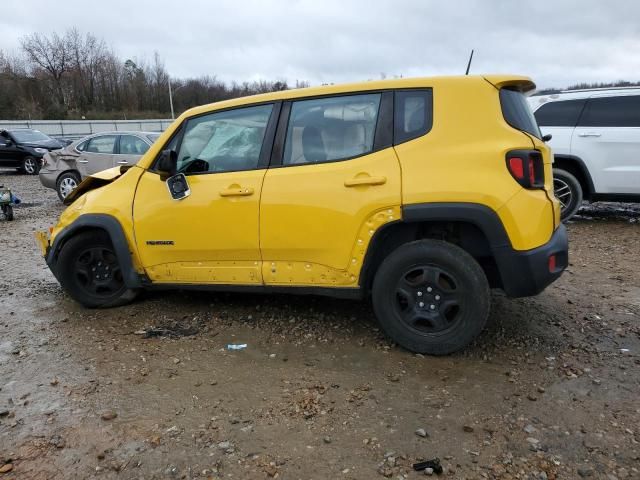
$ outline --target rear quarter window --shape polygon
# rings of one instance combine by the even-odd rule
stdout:
[[[394,123],[394,144],[402,143],[424,135],[431,130],[433,122],[433,102],[431,89],[421,89],[419,90],[400,90],[395,92]]]
[[[543,105],[535,111],[534,115],[539,126],[570,127],[575,127],[584,107],[586,100],[581,98],[580,100],[570,100],[550,102]]]
[[[506,88],[500,89],[500,100],[503,116],[506,122],[515,129],[528,133],[538,138],[542,137],[537,122],[523,93],[517,90]]]

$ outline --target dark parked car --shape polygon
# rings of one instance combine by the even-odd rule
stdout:
[[[15,168],[24,173],[32,175],[37,174],[42,164],[42,159],[45,153],[54,150],[62,148],[64,145],[58,141],[44,134],[37,130],[23,128],[25,129],[0,130],[0,167],[4,167]]]

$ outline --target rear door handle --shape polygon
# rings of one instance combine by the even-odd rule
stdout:
[[[77,160],[78,163],[82,163],[85,164],[90,162],[87,160]]]
[[[116,163],[122,165],[126,165],[130,162],[123,160],[119,160],[121,161],[117,161]]]
[[[601,135],[601,133],[595,132],[582,132],[577,134],[580,137],[600,137]]]
[[[255,189],[251,188],[228,188],[219,192],[221,197],[242,196],[248,196],[253,195]]]
[[[355,177],[349,180],[345,180],[344,185],[346,187],[368,186],[372,186],[381,185],[385,184],[387,180],[384,176],[373,177],[369,176],[364,176],[360,177]]]

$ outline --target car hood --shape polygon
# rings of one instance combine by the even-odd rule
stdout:
[[[108,184],[112,182],[124,174],[128,170],[135,166],[131,165],[125,166],[115,167],[101,171],[86,177],[72,192],[68,194],[63,201],[64,205],[69,205],[86,193],[90,191]]]
[[[49,150],[53,150],[63,148],[63,145],[55,139],[48,140],[44,140],[39,142],[30,142],[22,143],[23,146],[31,147],[36,148],[45,148]]]

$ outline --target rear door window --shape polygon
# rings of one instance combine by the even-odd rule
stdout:
[[[283,165],[294,165],[344,160],[373,152],[376,126],[380,104],[381,93],[331,97],[297,101],[292,104],[285,143]]]
[[[432,108],[432,89],[424,89],[422,90],[407,90],[395,91],[394,122],[394,144],[397,144],[408,141],[426,134],[431,129],[433,121]]]
[[[530,134],[538,138],[542,137],[537,122],[523,93],[519,91],[508,88],[502,88],[500,91],[500,100],[504,119],[509,125],[516,129]]]
[[[589,99],[586,106],[583,114],[579,122],[579,126],[592,127],[640,127],[640,96],[620,96],[616,97],[602,97]]]
[[[543,105],[535,111],[534,115],[539,126],[568,127],[575,127],[586,102],[585,98],[578,100],[570,100],[549,102]]]

